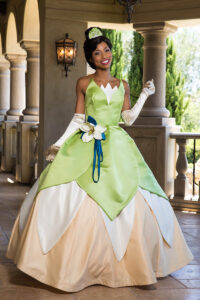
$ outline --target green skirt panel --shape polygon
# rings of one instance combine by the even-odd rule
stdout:
[[[94,140],[89,143],[83,143],[81,136],[81,132],[78,130],[67,139],[63,144],[56,156],[53,162],[48,165],[44,170],[40,176],[39,187],[38,191],[49,187],[66,183],[75,180],[83,174],[88,168],[92,164],[93,158],[92,154],[94,146]]]
[[[123,129],[118,126],[109,126],[106,131],[106,140],[101,141],[103,153],[103,161],[100,166],[100,180],[95,184],[92,178],[94,149],[94,140],[86,144],[80,139],[81,133],[78,131],[66,140],[57,155],[55,159],[43,172],[40,177],[39,191],[48,187],[65,183],[75,180],[81,188],[97,202],[112,221],[115,218],[134,196],[139,186],[149,191],[167,199],[167,197],[157,182],[151,171],[145,162],[135,143],[132,139]],[[95,177],[98,166],[96,164]]]

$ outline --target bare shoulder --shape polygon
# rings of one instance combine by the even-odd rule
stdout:
[[[130,90],[128,82],[124,80],[122,80],[124,87],[125,91],[129,93]]]
[[[77,89],[80,89],[84,94],[92,77],[91,75],[87,75],[89,76],[84,76],[79,78],[77,81]]]

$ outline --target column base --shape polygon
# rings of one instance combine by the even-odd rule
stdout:
[[[24,109],[22,113],[25,115],[30,115],[33,116],[31,115],[35,116],[39,116],[39,108],[37,107],[30,107],[32,108],[28,108]]]
[[[182,176],[178,175],[174,182],[174,189],[175,197],[182,197],[184,199],[188,193],[189,189],[189,182],[187,177],[186,176]]]
[[[8,115],[5,116],[5,121],[13,121],[18,122],[20,118],[20,116]]]
[[[148,165],[154,174],[158,182],[168,196],[172,195],[174,192],[174,180],[176,160],[177,156],[176,145],[175,141],[169,137],[172,132],[180,132],[180,127],[175,125],[175,120],[171,118],[165,118],[158,120],[156,119],[154,123],[152,123],[153,119],[149,120],[150,118],[140,118],[133,126],[124,128],[127,132],[134,140]],[[143,121],[142,125],[134,125],[140,123],[142,119],[146,119],[146,126]]]
[[[157,117],[166,118],[170,116],[170,112],[164,107],[145,107],[145,105],[142,109],[141,113],[141,117]]]
[[[0,115],[0,122],[4,121],[5,119],[5,115]]]
[[[0,112],[0,116],[6,117],[5,116],[8,109],[1,109]]]
[[[22,115],[22,109],[12,109],[7,111],[7,115],[12,116],[18,116],[18,117]]]
[[[2,151],[1,164],[1,168],[3,171],[10,172],[14,172],[15,170],[16,156],[16,146],[17,138],[16,125],[16,121],[14,120],[6,120],[2,122],[2,131],[1,129],[2,135]]]
[[[18,182],[25,183],[31,183],[34,177],[34,161],[35,157],[34,156],[36,147],[35,142],[35,138],[33,133],[31,130],[32,127],[38,123],[36,119],[35,123],[33,120],[27,120],[25,121],[21,121],[17,123],[17,132],[18,138],[17,147],[16,168],[16,179]]]
[[[20,121],[29,122],[39,122],[39,115],[22,115],[24,116],[20,116]]]

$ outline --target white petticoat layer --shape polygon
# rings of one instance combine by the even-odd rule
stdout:
[[[50,250],[51,250],[70,225],[86,196],[85,191],[79,187],[75,181],[72,182],[55,186],[42,190],[37,197],[39,202],[38,207],[38,233],[42,250],[45,255]],[[122,259],[126,251],[130,237],[134,220],[135,202],[134,200],[138,193],[141,193],[144,198],[153,212],[159,226],[161,234],[170,247],[172,246],[174,226],[174,214],[170,203],[165,199],[140,188],[139,189],[133,198],[129,203],[115,219],[111,221],[100,207],[106,228],[110,238],[115,255],[118,261]],[[26,197],[22,205],[20,212],[20,218],[19,227],[20,233],[22,233],[26,224],[33,202],[37,192],[38,180],[37,180]]]

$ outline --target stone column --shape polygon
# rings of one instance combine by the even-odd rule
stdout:
[[[126,129],[129,134],[133,137],[144,158],[154,174],[159,183],[168,196],[173,194],[174,186],[174,180],[176,157],[176,148],[175,141],[169,138],[172,132],[177,132],[181,129],[175,125],[175,118],[169,118],[169,113],[165,106],[165,93],[166,71],[166,38],[168,34],[175,31],[176,27],[164,22],[158,22],[156,23],[134,24],[135,29],[144,36],[144,54],[143,77],[144,82],[153,78],[156,89],[156,93],[148,98],[139,117],[133,125],[132,127]]]
[[[23,183],[29,183],[33,180],[34,176],[34,152],[36,148],[36,141],[34,136],[32,132],[32,127],[37,125],[39,121],[39,86],[40,82],[39,77],[39,67],[40,62],[39,57],[39,41],[22,41],[20,45],[27,53],[27,63],[26,86],[26,106],[23,111],[23,115],[20,119],[20,122],[17,123],[17,132],[18,140],[17,145],[16,168],[16,180]]]
[[[15,54],[6,54],[6,57],[10,63],[10,76],[11,80],[10,91],[10,108],[8,112],[7,113],[8,116],[17,116],[19,120],[19,116],[22,115],[22,112],[25,106],[25,82],[26,62],[26,57],[25,55]],[[15,119],[11,117],[7,119]]]
[[[0,120],[3,120],[6,113],[10,106],[10,73],[9,66],[10,68],[8,61],[4,60],[3,60],[1,61],[0,62]]]
[[[18,138],[17,131],[17,123],[19,120],[23,110],[25,106],[25,83],[26,61],[26,55],[16,54],[6,54],[5,57],[10,63],[10,108],[7,112],[5,119],[2,125],[3,135],[3,150],[2,155],[1,166],[2,170],[9,172],[11,171],[15,172],[16,164],[16,158]]]
[[[20,45],[21,45],[21,47],[25,49],[27,53],[27,66],[26,87],[26,107],[23,113],[26,120],[26,116],[39,116],[39,75],[40,70],[39,66],[40,62],[40,56],[39,41],[22,41]]]
[[[149,98],[144,107],[140,115],[142,117],[158,117],[162,118],[169,117],[169,112],[165,106],[165,98],[166,76],[166,47],[167,49],[166,41],[166,37],[171,33],[176,32],[176,27],[170,24],[163,22],[158,22],[154,23],[135,24],[134,27],[137,31],[143,35],[144,39],[144,53],[143,76],[143,83],[153,78],[156,89],[156,93]]]
[[[7,60],[6,61],[4,57],[3,56],[1,60],[0,58],[0,163],[1,163],[3,148],[3,130],[2,121],[4,120],[6,113],[10,106],[10,75],[9,64]]]

